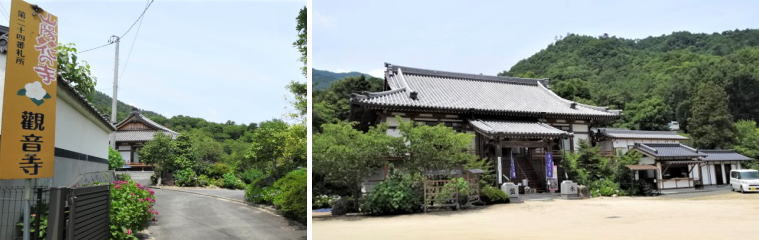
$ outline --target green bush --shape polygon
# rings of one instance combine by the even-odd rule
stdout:
[[[109,170],[112,170],[120,168],[125,164],[124,160],[119,152],[114,149],[110,147],[108,149],[108,160]]]
[[[450,203],[450,199],[455,198],[458,193],[457,200],[459,204],[463,205],[468,202],[468,195],[470,191],[469,183],[465,179],[461,178],[452,178],[451,181],[445,184],[438,195],[436,197],[435,201],[440,204],[446,204]]]
[[[605,178],[604,178],[591,182],[590,187],[591,196],[595,197],[602,196],[611,196],[615,194],[621,194],[621,191],[619,189],[619,185],[615,182]]]
[[[224,173],[222,179],[222,186],[220,186],[224,188],[235,189],[241,189],[245,188],[245,184],[238,178],[233,174],[235,173]]]
[[[152,208],[155,202],[154,192],[150,189],[143,186],[132,181],[116,181],[112,183],[111,192],[110,225],[110,239],[137,239],[133,234],[146,228],[150,219],[154,220],[155,215],[159,213]]]
[[[125,174],[117,174],[116,176],[117,180],[128,181],[132,180],[131,176],[129,174],[123,173]]]
[[[201,175],[198,177],[197,184],[198,186],[203,187],[210,185],[212,179],[205,175]]]
[[[351,212],[358,212],[359,210],[359,206],[358,201],[357,201],[351,197],[342,197],[338,199],[337,199],[333,205],[333,207],[331,210],[331,214],[335,216],[341,216]]]
[[[196,173],[191,169],[187,168],[178,171],[173,174],[174,179],[177,186],[194,186],[198,185],[198,179]]]
[[[273,187],[278,190],[272,201],[275,207],[286,217],[293,219],[302,223],[306,223],[307,211],[307,174],[306,169],[302,168],[290,172],[275,182]]]
[[[241,174],[241,179],[247,184],[251,184],[256,181],[260,180],[266,177],[266,174],[265,174],[261,171],[257,169],[249,169],[247,170]]]
[[[423,201],[423,197],[420,182],[409,176],[393,176],[377,185],[372,192],[368,194],[361,205],[360,211],[372,215],[380,215],[410,213],[420,211]]]
[[[208,176],[212,178],[223,178],[224,175],[228,173],[233,173],[235,169],[231,166],[225,163],[219,162],[217,162],[213,164],[208,168]]]
[[[480,199],[484,202],[488,204],[499,203],[504,203],[508,202],[509,197],[506,193],[495,187],[488,185],[486,185],[480,189]]]
[[[246,187],[245,196],[246,200],[254,203],[261,204],[271,204],[271,199],[272,199],[271,195],[273,191],[272,186],[261,187],[254,184],[251,184]]]
[[[318,196],[313,196],[312,201],[312,208],[315,209],[327,208],[331,208],[339,198],[339,196],[321,195],[316,195]]]

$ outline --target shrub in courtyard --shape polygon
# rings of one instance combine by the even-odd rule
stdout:
[[[159,213],[152,208],[155,202],[154,191],[132,181],[114,181],[111,187],[110,229],[110,239],[137,239],[133,234],[146,228],[149,221],[155,217]]]
[[[337,199],[333,205],[331,212],[332,215],[336,216],[340,216],[345,215],[348,213],[354,212],[358,212],[359,210],[359,202],[353,198],[351,197],[342,197],[338,199]]]
[[[437,194],[435,201],[438,203],[443,204],[450,203],[449,200],[455,197],[459,204],[463,205],[467,203],[468,199],[468,195],[470,191],[469,183],[465,179],[461,178],[452,178],[451,181],[445,184],[438,195]]]
[[[422,190],[418,180],[410,176],[394,176],[377,185],[372,192],[368,194],[361,205],[360,211],[372,215],[380,215],[410,213],[420,211],[423,201]]]
[[[122,167],[125,163],[120,153],[114,149],[110,147],[107,149],[109,150],[108,155],[108,162],[109,170],[113,170]]]
[[[313,196],[312,204],[312,208],[315,209],[327,208],[331,208],[339,198],[339,196],[321,195],[316,195],[318,196]]]
[[[306,223],[307,193],[307,176],[306,169],[302,168],[290,172],[275,182],[273,186],[277,190],[277,194],[273,198],[273,205],[286,217],[293,219],[302,223]]]
[[[238,179],[234,173],[229,172],[231,173],[227,173],[223,174],[222,181],[222,185],[221,187],[232,189],[242,189],[246,186],[245,185],[239,178]]]
[[[591,196],[595,197],[602,196],[611,196],[615,194],[620,194],[619,185],[615,182],[605,178],[604,178],[591,182],[590,186]]]
[[[508,200],[509,196],[504,192],[497,188],[489,185],[486,185],[480,189],[480,199],[484,202],[488,204],[499,203],[504,203],[508,202]]]
[[[198,179],[196,174],[192,169],[186,168],[185,168],[174,173],[173,177],[174,177],[175,184],[178,186],[195,186],[197,185],[197,181]]]

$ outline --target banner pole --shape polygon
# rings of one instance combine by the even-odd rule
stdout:
[[[24,206],[23,207],[23,240],[30,240],[30,213],[31,191],[31,187],[32,181],[31,179],[25,179],[25,184],[23,202]]]

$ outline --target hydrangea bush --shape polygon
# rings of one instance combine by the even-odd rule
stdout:
[[[137,239],[134,234],[146,228],[150,220],[155,221],[155,217],[159,213],[153,209],[155,202],[154,191],[131,180],[125,181],[120,180],[112,182],[111,193],[110,224],[110,239]]]

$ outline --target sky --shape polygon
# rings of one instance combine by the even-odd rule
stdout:
[[[339,72],[358,71],[382,78],[385,61],[397,65],[449,71],[493,75],[508,69],[519,61],[529,57],[568,33],[596,36],[606,33],[612,36],[637,39],[680,31],[707,33],[759,27],[759,1],[706,1],[700,0],[688,1],[483,1],[430,0],[426,1],[377,0],[367,1],[313,0],[313,68]]]
[[[118,96],[119,100],[143,109],[154,111],[168,117],[179,115],[199,117],[216,122],[225,122],[229,120],[244,124],[286,117],[287,113],[294,111],[290,103],[293,98],[285,86],[291,81],[306,81],[300,71],[299,52],[291,45],[297,36],[295,19],[300,8],[305,7],[305,0],[211,1],[174,1],[156,0],[148,10],[140,28],[137,24],[121,41]],[[26,0],[59,17],[59,43],[75,43],[79,51],[106,44],[111,35],[122,35],[138,17],[146,5],[145,0],[123,1],[66,1]],[[112,96],[114,65],[114,45],[95,50],[78,54],[79,58],[85,60],[92,66],[97,82],[96,89]],[[7,25],[7,18],[11,0],[0,0],[3,20],[0,24]]]

